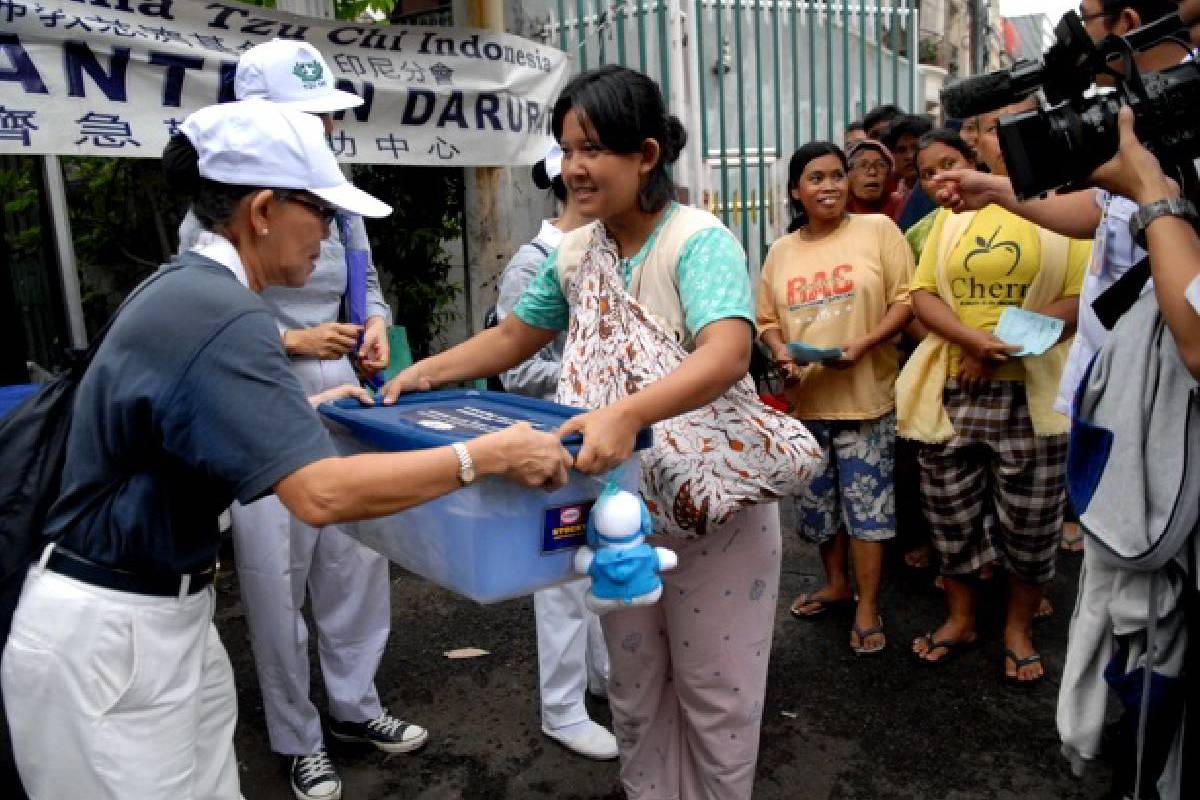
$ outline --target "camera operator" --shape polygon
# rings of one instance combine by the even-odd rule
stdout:
[[[1200,241],[1193,226],[1194,218],[1170,212],[1153,217],[1144,229],[1158,305],[1175,341],[1185,365],[1193,376],[1200,380]],[[1092,183],[1129,199],[1138,206],[1147,207],[1159,201],[1179,197],[1179,187],[1165,176],[1155,156],[1141,144],[1134,132],[1134,115],[1130,109],[1124,107],[1119,116],[1120,147],[1116,156],[1092,174]],[[1200,0],[1189,1],[1200,10]]]
[[[1126,195],[1097,189],[1053,195],[1043,199],[1018,201],[1009,178],[970,170],[950,170],[935,177],[939,201],[956,211],[977,210],[993,203],[1070,238],[1094,238],[1093,258],[1081,292],[1077,334],[1064,370],[1055,410],[1068,415],[1074,393],[1088,364],[1108,335],[1092,308],[1092,302],[1146,255],[1129,234],[1129,221],[1139,204]],[[1078,12],[1087,33],[1096,43],[1111,35],[1122,35],[1179,10],[1176,0],[1082,0]],[[1135,54],[1134,61],[1141,72],[1155,72],[1180,63],[1179,44],[1165,43]],[[1097,84],[1112,85],[1112,76],[1099,75]],[[1200,16],[1200,0],[1188,0],[1188,5],[1195,6]],[[1110,66],[1121,69],[1119,61]],[[1148,283],[1143,291],[1152,290]]]

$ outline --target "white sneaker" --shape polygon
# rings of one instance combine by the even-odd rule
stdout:
[[[605,728],[592,720],[587,720],[580,723],[553,730],[543,728],[543,733],[577,754],[595,760],[612,760],[618,757],[618,748],[615,736]]]

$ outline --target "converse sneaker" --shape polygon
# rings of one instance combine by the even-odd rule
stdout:
[[[325,749],[322,748],[315,753],[307,756],[298,756],[293,758],[290,774],[291,787],[297,800],[340,800],[342,793],[342,785],[341,780]]]
[[[385,753],[401,753],[413,751],[424,745],[428,738],[428,732],[421,726],[407,722],[390,715],[386,709],[377,718],[359,723],[331,721],[330,730],[332,736],[340,741],[347,742],[369,743]]]

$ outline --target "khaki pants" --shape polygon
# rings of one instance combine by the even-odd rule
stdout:
[[[236,699],[230,662],[211,621],[215,596],[211,587],[182,599],[146,596],[98,588],[35,566],[27,576],[0,669],[5,702],[18,770],[30,796],[39,800],[191,800],[231,800],[240,796],[233,738],[236,719]]]
[[[630,800],[739,800],[752,794],[778,587],[782,551],[777,504],[748,507],[702,539],[657,541],[679,553],[679,568],[662,574],[664,593],[656,605],[612,612],[601,617],[611,660],[609,696],[621,758],[621,779]]]

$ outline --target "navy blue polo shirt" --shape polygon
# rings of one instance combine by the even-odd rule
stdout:
[[[122,310],[79,385],[68,443],[62,494],[51,510],[46,535],[62,534],[61,545],[100,564],[142,573],[185,573],[210,567],[218,554],[218,514],[235,499],[247,504],[269,493],[279,480],[305,465],[337,454],[324,427],[308,403],[282,349],[277,327],[264,301],[240,283],[227,267],[190,251]]]

